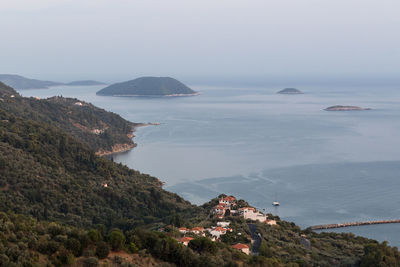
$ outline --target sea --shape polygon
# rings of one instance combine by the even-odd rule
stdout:
[[[275,93],[286,86],[241,87],[223,86],[190,86],[201,94],[193,97],[119,97],[97,96],[96,92],[105,86],[61,86],[48,89],[20,90],[22,96],[50,97],[55,95],[78,98],[118,114],[131,122],[160,123],[156,125],[137,128],[134,139],[137,146],[131,151],[114,155],[113,159],[130,167],[157,177],[165,182],[165,189],[177,193],[193,203],[201,204],[223,193],[247,200],[252,205],[263,211],[277,215],[285,220],[292,221],[304,228],[313,225],[372,220],[400,219],[400,86],[384,86],[302,85],[297,88],[305,93],[298,95],[283,95]],[[400,224],[386,224],[335,229],[328,231],[349,232],[382,241],[386,240],[393,246],[400,246]],[[331,105],[354,105],[372,109],[363,111],[324,111]],[[272,207],[272,201],[280,201],[280,207]]]

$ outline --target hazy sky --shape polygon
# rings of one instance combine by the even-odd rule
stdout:
[[[15,73],[30,77],[64,81],[89,78],[107,81],[124,80],[143,75],[172,76],[191,82],[205,80],[276,79],[295,79],[299,77],[367,77],[395,78],[400,76],[400,0],[272,0],[150,0],[0,0],[0,73]]]

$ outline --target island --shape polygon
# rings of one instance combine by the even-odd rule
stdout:
[[[90,86],[101,85],[105,85],[105,83],[97,81],[91,80],[80,80],[78,81],[73,81],[65,84],[65,85],[70,86]]]
[[[200,94],[193,90],[184,84],[177,80],[173,78],[169,77],[141,77],[136,79],[120,83],[116,83],[104,88],[96,93],[97,95],[110,96],[153,96],[157,97],[162,96],[194,96]]]
[[[278,94],[304,94],[303,92],[295,88],[286,88],[282,90],[278,92],[276,93]]]
[[[369,108],[364,108],[356,106],[351,106],[335,105],[336,106],[331,106],[327,108],[323,109],[326,111],[355,111],[372,110]]]

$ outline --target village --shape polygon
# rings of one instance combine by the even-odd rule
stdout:
[[[276,220],[272,219],[268,219],[268,216],[255,208],[250,206],[240,207],[239,206],[235,197],[233,196],[223,196],[218,199],[218,204],[210,210],[210,218],[217,222],[215,224],[205,228],[201,226],[197,226],[190,228],[182,227],[178,228],[181,237],[176,240],[186,246],[188,246],[190,241],[199,236],[210,238],[211,241],[220,242],[227,233],[239,236],[246,235],[246,233],[239,232],[235,233],[233,228],[230,227],[232,218],[243,218],[248,222],[255,222],[264,223],[276,227],[278,226]],[[250,247],[248,244],[238,242],[230,246],[248,255],[251,253]],[[250,244],[254,242],[252,238]]]

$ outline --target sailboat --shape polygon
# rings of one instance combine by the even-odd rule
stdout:
[[[272,202],[272,205],[275,206],[280,206],[280,203],[276,200],[277,198],[275,193],[275,201]]]

